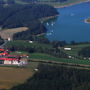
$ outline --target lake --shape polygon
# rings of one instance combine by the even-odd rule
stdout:
[[[84,21],[85,19],[90,17],[90,2],[85,3],[77,4],[75,5],[62,8],[59,8],[57,9],[60,14],[59,15],[55,21],[46,22],[46,25],[45,23],[47,30],[48,28],[47,34],[46,32],[46,36],[49,40],[53,41],[51,40],[57,40],[61,41],[64,40],[68,42],[72,41],[81,42],[86,42],[86,41],[90,42],[90,24],[85,23]]]

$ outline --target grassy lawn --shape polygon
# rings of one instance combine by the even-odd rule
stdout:
[[[54,61],[68,63],[79,64],[90,65],[90,61],[88,60],[84,60],[72,59],[58,58],[45,54],[37,53],[32,53],[34,54],[30,54],[30,59],[36,59],[43,60]]]
[[[7,67],[3,66],[5,67],[0,66],[0,90],[2,90],[2,88],[4,88],[8,90],[10,90],[10,88],[14,86],[25,82],[28,78],[32,77],[33,73],[34,75],[34,70],[38,65],[38,63],[34,62],[35,63],[31,62],[30,62],[28,66],[27,67],[27,68],[22,67],[24,68],[17,67],[19,68],[15,67]]]

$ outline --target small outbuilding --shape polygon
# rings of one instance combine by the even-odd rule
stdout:
[[[67,51],[71,50],[71,48],[64,48],[64,50],[68,50]]]

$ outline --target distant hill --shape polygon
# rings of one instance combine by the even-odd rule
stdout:
[[[30,26],[30,29],[32,25],[33,26],[32,22],[33,22],[41,18],[53,16],[58,14],[57,10],[54,8],[52,6],[39,4],[40,5],[35,4],[27,5],[23,5],[13,4],[15,5],[3,6],[5,5],[0,5],[0,26],[2,26],[4,28],[13,28],[13,27],[17,28],[15,27],[28,26],[26,27]]]
[[[32,3],[43,2],[41,3],[46,2],[64,2],[68,0],[0,0],[0,4],[13,4],[18,2],[25,3]]]
[[[0,4],[15,4],[15,1],[17,0],[0,0]]]
[[[68,0],[22,0],[20,1],[29,2],[63,2]]]
[[[40,4],[50,4],[54,6],[59,5],[67,5],[73,3],[86,1],[90,1],[88,0],[0,0],[0,4],[16,4],[14,3],[23,4],[29,4],[33,3]]]

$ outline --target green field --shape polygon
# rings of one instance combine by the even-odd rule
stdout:
[[[43,54],[40,53],[32,53],[28,54],[30,53],[19,51],[21,52],[12,52],[12,54],[16,54],[14,53],[18,54],[22,54],[20,55],[25,54],[30,56],[30,59],[37,59],[51,61],[63,62],[67,63],[82,64],[86,65],[90,65],[90,61],[88,60],[84,60],[80,59],[82,60],[76,59],[77,58],[71,59],[59,58],[49,55],[48,56],[48,53],[46,54],[41,53]],[[13,41],[15,42],[11,42],[7,43],[8,46],[12,45],[12,44],[16,46],[16,45],[19,46],[20,44],[20,47],[24,46],[29,47],[33,47],[31,46],[36,47],[40,46],[40,48],[46,48],[44,47],[48,48],[52,48],[52,46],[50,45],[44,44],[40,44],[35,42],[33,43],[29,43],[25,41],[24,42],[22,41]],[[76,45],[68,45],[64,47],[68,47],[73,49],[69,51],[65,51],[62,47],[61,50],[69,55],[74,56],[76,56],[81,57],[79,56],[78,56],[78,52],[83,48],[89,46],[90,46],[90,44],[80,44]]]
[[[78,64],[89,65],[90,65],[90,61],[89,60],[85,60],[73,59],[59,58],[54,57],[46,54],[36,53],[32,53],[34,54],[30,54],[30,59],[44,60],[51,61],[61,62],[66,63]]]
[[[38,60],[45,61],[53,61],[58,63],[58,62],[67,64],[69,64],[65,66],[67,67],[71,65],[71,64],[76,65],[81,65],[85,66],[85,68],[89,69],[90,67],[90,60],[83,60],[75,59],[59,58],[46,54],[40,53],[29,53],[20,51],[16,52],[18,51],[14,52],[9,53],[11,54],[15,54],[13,55],[17,54],[21,55],[24,54],[29,55],[29,64],[28,64],[26,68],[9,67],[4,67],[6,66],[2,67],[0,67],[0,74],[1,72],[0,77],[0,88],[4,88],[3,87],[7,89],[9,89],[13,86],[17,85],[24,82],[34,74],[34,69],[37,68],[38,64],[39,64]],[[77,45],[69,45],[65,47],[70,47],[73,49],[70,51],[64,51],[71,55],[77,55],[78,51],[85,47],[90,46],[90,44],[81,44]],[[28,44],[31,45],[37,45],[37,43],[32,43],[34,44]],[[30,61],[31,60],[37,60],[37,62],[34,62]],[[74,66],[74,68],[78,68],[80,66]],[[21,43],[22,44],[25,45],[26,43],[27,42],[23,43],[25,44]],[[83,68],[81,67],[79,68],[83,69],[84,67]],[[46,45],[45,45],[46,47],[48,46]],[[19,42],[18,44],[20,44]],[[14,43],[15,45],[15,42]],[[24,73],[26,74],[23,74]]]
[[[55,57],[47,54],[39,53],[32,53],[22,52],[18,55],[22,54],[23,55],[24,54],[29,55],[29,59],[32,60],[38,60],[51,61],[59,62],[66,63],[78,64],[89,65],[90,65],[90,60],[86,60],[74,59],[60,58]],[[11,52],[11,54],[15,54],[14,55],[19,53],[15,52]]]

